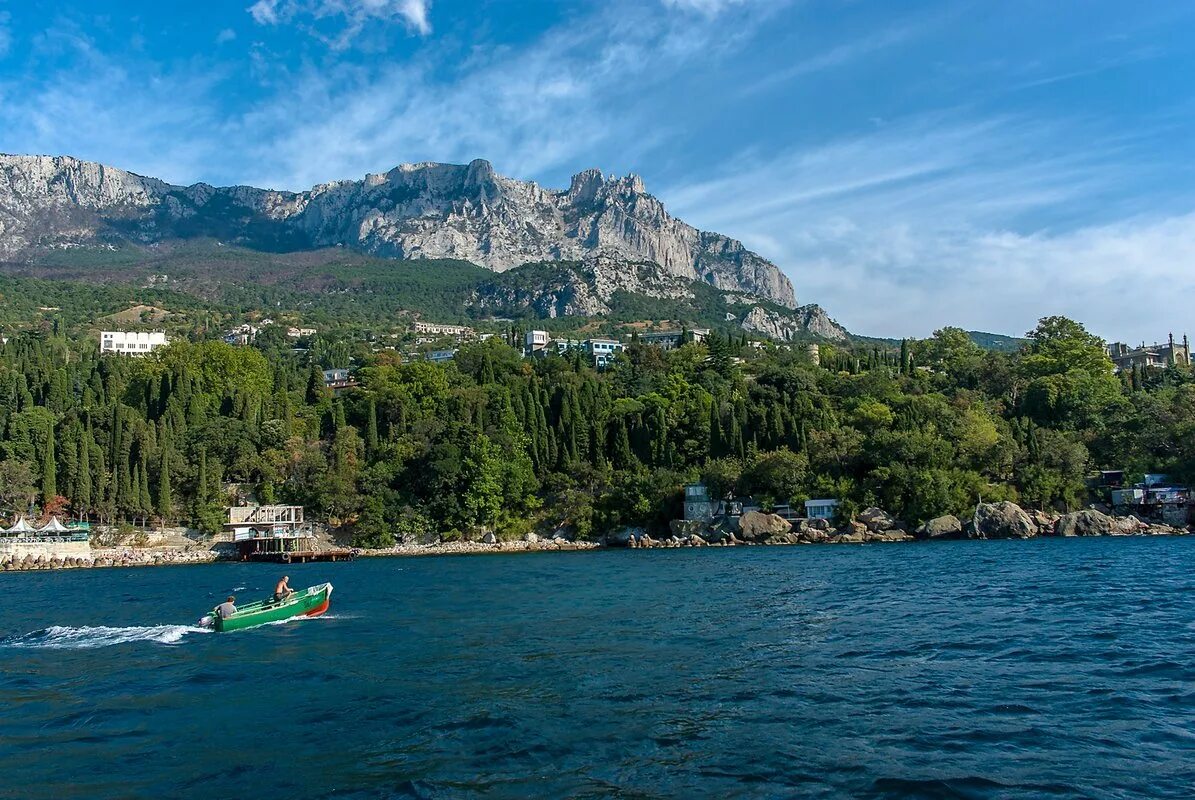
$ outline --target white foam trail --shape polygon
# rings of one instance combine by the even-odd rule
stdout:
[[[161,625],[124,627],[90,626],[76,627],[56,626],[0,641],[0,646],[19,648],[63,649],[86,649],[138,642],[147,642],[170,645],[178,643],[187,635],[193,633],[212,633],[209,629],[185,625]]]

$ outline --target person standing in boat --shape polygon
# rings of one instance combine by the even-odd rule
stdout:
[[[294,594],[294,590],[288,586],[289,576],[284,576],[277,584],[274,591],[274,601],[281,602],[287,599]]]

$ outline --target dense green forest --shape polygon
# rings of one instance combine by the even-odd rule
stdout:
[[[393,350],[372,351],[360,337],[317,338],[308,351],[296,350],[280,335],[262,335],[254,347],[235,348],[216,341],[180,341],[145,358],[99,356],[95,341],[44,329],[13,335],[0,352],[0,511],[10,515],[38,507],[96,521],[181,522],[214,532],[232,492],[258,501],[303,503],[311,515],[352,532],[359,544],[383,544],[399,537],[470,537],[488,528],[506,537],[564,525],[583,537],[628,524],[660,526],[679,514],[682,483],[702,477],[718,492],[749,493],[766,502],[798,501],[813,496],[841,497],[845,513],[875,503],[913,523],[945,512],[964,513],[979,499],[1011,498],[1031,506],[1074,506],[1084,501],[1084,477],[1095,467],[1167,472],[1195,480],[1195,382],[1188,367],[1115,375],[1100,341],[1071,320],[1046,318],[1018,354],[984,351],[957,328],[889,350],[823,348],[820,366],[796,350],[751,347],[722,336],[666,352],[634,342],[614,367],[599,373],[577,356],[527,360],[498,339],[463,346],[453,363],[406,362]],[[336,398],[325,390],[320,368],[355,361],[360,387]]]

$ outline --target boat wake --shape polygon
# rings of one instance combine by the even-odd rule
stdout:
[[[87,649],[139,642],[170,645],[179,643],[186,635],[212,633],[207,629],[186,625],[159,625],[122,627],[92,626],[74,627],[54,626],[22,635],[8,637],[0,641],[0,647],[36,649]]]

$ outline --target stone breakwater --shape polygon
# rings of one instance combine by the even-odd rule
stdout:
[[[109,549],[92,549],[88,556],[28,555],[17,557],[9,555],[0,556],[0,570],[7,571],[116,567],[153,566],[208,563],[218,560],[218,554],[212,550],[198,549],[183,550],[179,549],[141,550],[130,548],[113,548]]]

